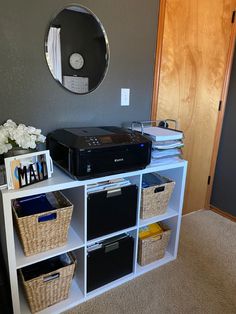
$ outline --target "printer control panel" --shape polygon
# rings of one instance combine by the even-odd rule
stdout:
[[[97,146],[101,144],[98,138],[99,137],[94,136],[90,136],[85,138],[85,143],[86,141],[87,145],[92,147],[93,146]]]
[[[85,136],[84,140],[88,147],[94,147],[109,144],[120,144],[125,142],[135,144],[139,139],[139,135],[135,133],[127,133],[129,134],[121,135],[117,135],[109,136],[111,135],[95,136]]]

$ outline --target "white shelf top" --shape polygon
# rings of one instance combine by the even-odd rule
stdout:
[[[164,214],[149,218],[145,219],[140,219],[139,227],[145,226],[149,224],[156,223],[154,222],[159,222],[166,219],[171,218],[175,216],[178,216],[178,212],[175,210],[169,207],[168,206],[166,213]]]
[[[137,228],[136,224],[135,226],[125,229],[123,229],[113,233],[107,234],[98,238],[95,238],[91,240],[87,241],[87,246],[91,245],[95,243],[100,242],[106,239],[114,237],[118,235],[132,231],[137,229]]]
[[[16,231],[14,235],[15,239],[16,265],[16,268],[19,269],[25,266],[53,257],[64,253],[67,252],[81,248],[84,244],[82,240],[79,236],[73,229],[70,225],[68,236],[68,240],[66,245],[64,246],[58,247],[54,249],[30,256],[26,257],[24,253],[20,242],[16,233]]]
[[[144,169],[116,174],[103,177],[95,178],[84,180],[77,180],[72,178],[67,174],[60,169],[54,165],[54,172],[51,178],[23,188],[22,189],[14,190],[3,189],[1,190],[3,197],[8,197],[9,199],[13,199],[35,194],[46,193],[50,191],[65,190],[63,189],[73,188],[85,185],[108,180],[124,177],[129,177],[151,172],[155,172],[170,169],[182,167],[187,167],[187,161],[179,159],[174,162],[163,164],[150,164]]]

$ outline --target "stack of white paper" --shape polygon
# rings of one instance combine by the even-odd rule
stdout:
[[[181,151],[178,149],[172,149],[162,150],[154,149],[152,152],[152,158],[160,158],[174,156],[181,155]]]
[[[174,157],[168,157],[156,159],[154,157],[151,162],[152,165],[159,164],[157,165],[163,164],[167,164],[176,162],[180,160],[180,157],[176,156],[172,156]]]
[[[180,148],[184,146],[184,144],[182,140],[174,140],[170,141],[153,141],[152,144],[152,148],[155,148],[161,150],[171,149],[176,148]]]
[[[143,128],[143,130],[144,134],[148,135],[153,141],[163,141],[178,140],[182,140],[183,138],[183,132],[169,129],[168,128],[154,127],[149,126]],[[140,132],[140,127],[137,127],[133,129]]]
[[[152,158],[154,162],[160,161],[167,158],[174,157],[178,156],[179,157],[183,154],[181,149],[184,145],[183,140],[184,137],[183,132],[170,129],[166,128],[147,126],[146,128],[144,125],[143,131],[145,135],[149,137],[152,141]],[[137,127],[133,129],[140,132],[140,127]]]

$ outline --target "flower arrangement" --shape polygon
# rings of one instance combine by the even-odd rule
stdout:
[[[26,127],[23,123],[18,125],[13,121],[9,119],[2,125],[0,125],[0,154],[6,153],[10,150],[15,147],[25,149],[35,149],[38,143],[44,143],[46,138],[46,137],[41,134],[41,130],[31,126]]]

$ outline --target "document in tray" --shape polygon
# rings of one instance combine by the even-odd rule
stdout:
[[[166,128],[156,127],[144,127],[143,131],[144,131],[145,134],[150,136],[153,140],[158,141],[159,141],[178,140],[183,139],[183,133],[179,131],[171,130]],[[137,127],[133,129],[140,132],[140,127]]]
[[[150,165],[154,165],[169,164],[181,161],[183,159],[179,156],[172,156],[174,157],[158,158],[153,158],[151,161]]]
[[[161,158],[168,157],[172,156],[181,155],[181,153],[182,153],[180,149],[169,149],[167,150],[153,150],[152,153],[152,158]]]
[[[184,142],[183,144],[182,140],[174,140],[172,141],[159,141],[161,142],[157,141],[158,142],[153,141],[152,146],[154,148],[156,148],[160,150],[163,150],[175,148],[180,148],[184,146]]]
[[[130,181],[125,179],[119,178],[120,179],[115,179],[101,182],[94,184],[88,185],[87,191],[88,189],[88,194],[91,193],[93,193],[101,191],[114,189],[119,188],[126,186],[131,185],[131,183]]]

